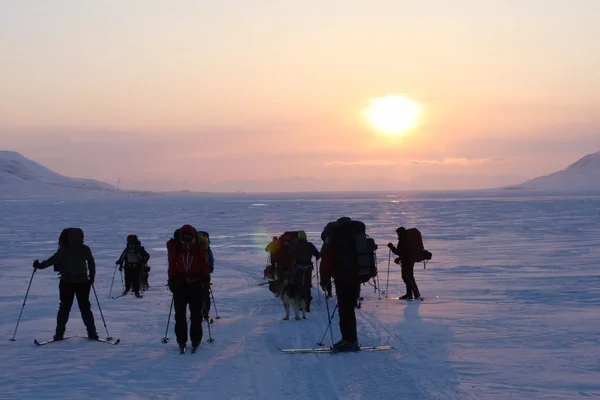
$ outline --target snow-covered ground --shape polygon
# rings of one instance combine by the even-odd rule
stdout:
[[[169,197],[55,201],[0,201],[0,369],[0,399],[376,399],[563,399],[600,398],[600,197],[564,196],[530,196],[506,190],[501,194],[339,195],[232,196],[219,198]],[[371,286],[363,285],[364,304],[357,314],[360,344],[394,346],[392,351],[330,355],[282,354],[277,347],[316,347],[328,326],[324,297],[314,287],[315,305],[307,320],[283,321],[283,307],[261,283],[266,256],[264,248],[271,236],[292,229],[303,229],[320,248],[319,232],[328,221],[344,214],[364,221],[379,245],[380,284],[385,291],[388,263],[387,243],[393,240],[396,226],[418,226],[435,258],[424,269],[419,265],[415,276],[426,301],[418,304],[393,299],[404,293],[398,267],[392,262],[389,278],[389,299],[380,299]],[[213,290],[219,318],[210,326],[215,343],[203,343],[197,354],[178,355],[171,323],[168,344],[160,343],[166,328],[171,296],[166,287],[166,239],[185,222],[210,232],[216,259]],[[115,346],[78,339],[36,347],[32,341],[52,338],[58,304],[58,279],[50,267],[35,274],[14,343],[11,339],[32,272],[32,260],[48,258],[56,248],[60,230],[70,225],[82,227],[98,263],[96,289],[110,335],[122,341]],[[108,296],[116,260],[129,233],[137,233],[151,255],[151,288],[142,300],[130,296],[111,301]],[[76,304],[67,327],[67,335],[86,334]],[[107,335],[93,293],[91,299],[100,335]],[[336,317],[333,326],[334,340],[340,339]],[[115,289],[122,285],[117,272]]]

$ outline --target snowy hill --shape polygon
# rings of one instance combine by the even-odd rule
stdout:
[[[538,177],[520,184],[518,188],[528,189],[551,190],[565,191],[596,190],[600,189],[600,152],[596,152],[583,157],[563,170],[552,173],[548,175]]]
[[[0,198],[14,198],[65,195],[74,195],[84,192],[92,192],[96,194],[99,192],[112,192],[117,191],[115,187],[106,183],[90,179],[84,179],[67,177],[59,174],[33,161],[28,159],[19,153],[11,151],[0,151]]]

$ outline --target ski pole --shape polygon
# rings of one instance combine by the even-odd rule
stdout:
[[[389,279],[390,270],[391,258],[391,249],[389,250],[388,261],[387,280],[386,285],[385,296],[386,300],[388,297]]]
[[[378,299],[381,300],[381,294],[379,278],[379,273],[378,273],[375,278],[376,289],[378,292]],[[378,264],[377,260],[377,256],[375,254],[375,261],[376,265]]]
[[[209,339],[207,341],[208,343],[212,343],[214,342],[214,338],[212,338],[210,326],[210,322],[208,320],[207,323],[208,331],[209,335]]]
[[[34,268],[29,283],[24,300],[22,306],[15,329],[12,339],[9,340],[14,341],[15,341],[15,337],[20,321],[28,295],[30,288],[32,283],[33,277],[37,269],[38,268]]]
[[[125,285],[123,277],[123,272],[121,268],[120,270],[120,274],[122,283],[123,291],[124,293],[125,289]]]
[[[319,272],[319,260],[316,260],[316,267],[317,285],[317,303],[320,310],[320,303],[321,305],[320,298],[320,292],[319,287],[320,289]]]
[[[116,274],[116,270],[117,272],[118,265],[115,265],[115,267],[112,279],[110,288],[109,295],[108,297],[111,298],[112,292],[114,281]]]
[[[169,314],[165,335],[161,340],[162,343],[168,343],[169,340],[167,336],[168,332],[169,325],[174,302],[174,295],[173,293],[172,298]]]
[[[219,319],[220,319],[220,317],[217,310],[212,289],[212,286],[209,287],[209,288],[212,300],[213,306],[215,310],[216,317],[214,318]]]
[[[331,323],[333,318],[335,314],[336,309],[338,308],[338,304],[336,302],[336,306],[334,307],[333,314],[332,312],[330,316],[328,304],[328,298],[326,298],[325,303],[326,301],[326,305],[328,317],[329,320],[328,325],[322,337],[321,341],[317,343],[317,345],[322,346],[324,345],[324,339],[326,335],[328,330],[330,330],[332,345],[333,345],[333,334],[331,329]]]
[[[112,340],[112,338],[109,333],[103,314],[95,288],[94,284],[91,285],[91,286],[93,290],[99,309],[107,335],[107,340]]]

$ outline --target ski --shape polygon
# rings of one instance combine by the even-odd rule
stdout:
[[[120,339],[107,338],[105,339],[101,338],[95,339],[91,339],[87,337],[82,336],[78,336],[79,338],[88,339],[86,340],[101,342],[109,344],[116,345],[120,343]]]
[[[279,348],[283,353],[290,354],[304,354],[313,353],[317,354],[321,353],[332,354],[348,352],[353,352],[355,351],[338,351],[331,348],[317,348],[295,349],[285,349]],[[381,351],[393,349],[391,346],[362,346],[355,352],[363,351]]]
[[[111,297],[111,299],[117,299],[125,296],[127,294],[122,294],[118,296]]]
[[[68,339],[73,337],[71,336],[67,336],[69,337],[65,337],[61,340],[49,339],[51,340],[41,341],[41,342],[36,339],[34,339],[34,343],[39,346],[45,345],[50,343],[63,341]]]

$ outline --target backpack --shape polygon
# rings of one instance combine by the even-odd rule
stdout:
[[[271,261],[275,264],[276,270],[276,274],[278,278],[287,278],[291,277],[294,263],[289,251],[291,245],[293,241],[297,240],[299,231],[286,231],[278,238],[277,243],[271,255]]]
[[[373,239],[366,234],[366,227],[363,222],[346,217],[342,217],[336,221],[328,223],[324,229],[321,236],[335,249],[335,265],[342,270],[338,271],[343,279],[354,279],[361,283],[365,283],[378,275],[375,252],[378,247]]]
[[[432,259],[432,253],[426,250],[424,247],[423,241],[421,233],[418,229],[413,227],[413,228],[406,229],[406,235],[405,240],[406,250],[410,259],[416,262],[420,262]]]
[[[169,256],[169,275],[177,275],[177,279],[185,278],[187,280],[191,279],[193,280],[200,279],[204,276],[208,276],[210,272],[208,266],[207,254],[203,254],[201,245],[198,240],[198,234],[195,228],[190,225],[185,225],[176,231],[179,235],[171,239],[167,243],[167,248]],[[189,237],[192,241],[184,241],[185,236]]]
[[[197,231],[198,241],[200,241],[202,237],[206,239],[205,244],[206,248],[205,251],[207,255],[210,273],[214,273],[214,256],[211,248],[210,247],[210,237],[208,232],[204,231]]]
[[[80,228],[68,228],[67,238],[69,243],[76,243],[83,244],[84,242],[84,233],[82,229]]]

